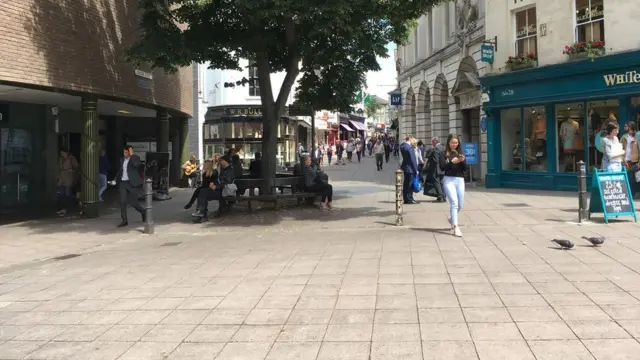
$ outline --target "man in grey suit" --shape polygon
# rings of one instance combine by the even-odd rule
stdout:
[[[141,214],[143,223],[146,219],[146,210],[138,203],[138,196],[141,190],[143,183],[140,173],[140,166],[141,162],[139,156],[135,155],[133,147],[129,145],[125,145],[123,149],[124,156],[121,160],[119,169],[116,177],[116,181],[119,185],[121,213],[121,222],[117,227],[124,227],[128,225],[127,210],[127,203],[133,207],[137,211]]]

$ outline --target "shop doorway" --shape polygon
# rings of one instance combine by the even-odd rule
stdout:
[[[481,160],[480,141],[480,127],[479,125],[480,109],[476,107],[462,110],[462,143],[476,143],[478,147],[478,165],[470,165],[471,171],[467,176],[467,180],[474,181],[481,179]],[[473,179],[471,178],[471,174],[473,175]]]
[[[59,150],[66,149],[79,161],[81,153],[81,133],[66,133],[64,134],[60,134],[58,137]]]

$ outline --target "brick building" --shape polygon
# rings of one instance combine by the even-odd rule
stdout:
[[[0,213],[49,204],[55,201],[58,149],[67,148],[80,160],[82,171],[82,199],[86,206],[85,213],[96,215],[98,159],[100,150],[105,150],[110,161],[110,180],[115,173],[124,143],[141,144],[139,152],[155,147],[160,152],[170,152],[172,159],[170,182],[179,180],[181,159],[188,155],[187,137],[189,120],[193,110],[193,73],[191,68],[181,69],[175,76],[143,68],[136,68],[124,60],[124,52],[136,40],[138,20],[137,3],[120,0],[14,0],[0,3],[0,96]]]

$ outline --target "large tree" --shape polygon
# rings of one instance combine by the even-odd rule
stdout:
[[[416,19],[435,5],[446,0],[139,0],[142,15],[140,23],[141,38],[129,51],[129,59],[136,63],[143,63],[172,72],[182,66],[187,66],[194,62],[202,63],[209,62],[210,68],[240,70],[239,59],[250,59],[257,68],[263,117],[263,171],[268,181],[266,188],[270,190],[276,169],[277,127],[296,79],[301,75],[295,95],[299,104],[315,109],[348,111],[354,102],[356,92],[361,88],[367,72],[380,70],[376,57],[387,57],[387,43],[404,43]],[[287,73],[277,94],[273,93],[270,74],[283,71]],[[249,80],[244,79],[233,85],[245,85]]]

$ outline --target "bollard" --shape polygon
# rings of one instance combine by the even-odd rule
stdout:
[[[395,173],[396,191],[396,226],[403,226],[403,188],[404,174],[402,170],[398,169]]]
[[[586,165],[582,160],[577,163],[579,168],[578,181],[579,208],[578,222],[581,223],[589,218],[588,206],[587,202],[588,193],[587,188],[587,184]]]
[[[152,213],[153,190],[152,187],[152,179],[149,178],[145,180],[144,188],[145,194],[145,215],[144,234],[154,234],[154,227]]]

